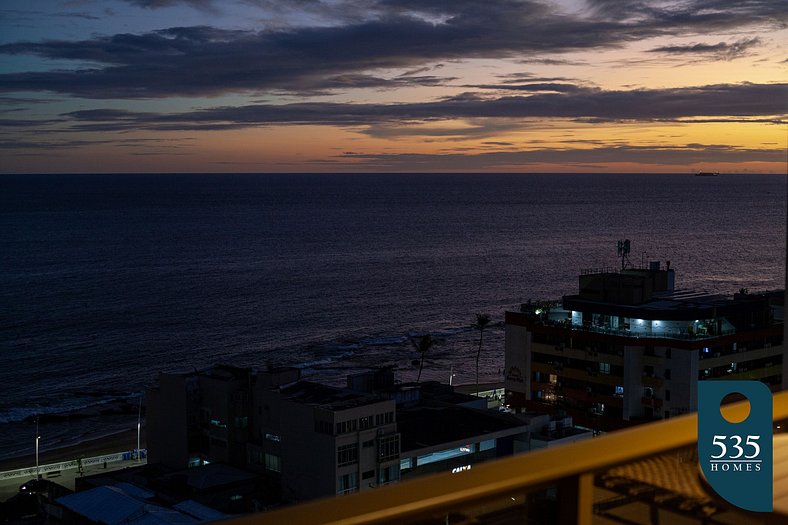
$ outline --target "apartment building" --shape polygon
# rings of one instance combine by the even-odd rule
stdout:
[[[697,410],[697,381],[719,379],[757,379],[778,391],[783,385],[783,366],[786,350],[783,342],[784,292],[750,293],[743,289],[731,297],[675,288],[675,270],[654,261],[647,269],[586,270],[579,277],[579,292],[556,302],[533,302],[522,305],[520,312],[506,312],[505,357],[505,384],[508,402],[515,410],[566,411],[579,424],[602,430],[612,429],[638,422],[664,418]]]

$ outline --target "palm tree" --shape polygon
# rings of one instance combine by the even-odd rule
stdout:
[[[411,342],[416,350],[421,354],[420,362],[419,371],[417,379],[417,383],[419,382],[423,367],[425,355],[430,349],[433,346],[434,342],[430,334],[425,334],[427,335],[422,336],[416,340],[411,337]]]
[[[479,363],[483,340],[483,333],[485,329],[490,322],[490,315],[486,314],[476,313],[476,322],[472,324],[472,327],[480,331],[480,335],[479,344],[476,356],[476,394],[478,397],[479,391]]]

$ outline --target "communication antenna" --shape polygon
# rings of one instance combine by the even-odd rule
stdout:
[[[627,264],[631,265],[628,256],[631,250],[631,244],[629,239],[624,240],[617,240],[617,254],[621,259],[621,270],[624,270]]]

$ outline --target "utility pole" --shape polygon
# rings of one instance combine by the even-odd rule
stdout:
[[[141,462],[140,461],[140,442],[141,420],[141,408],[142,394],[140,394],[138,409],[137,437],[137,444],[136,455],[137,463]]]
[[[36,479],[40,479],[41,476],[39,472],[39,443],[40,439],[39,428],[39,419],[36,415],[36,429],[35,446],[36,468]]]

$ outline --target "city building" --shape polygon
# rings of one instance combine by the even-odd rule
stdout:
[[[397,431],[395,401],[372,395],[306,381],[301,381],[279,388],[255,388],[255,411],[252,418],[251,436],[248,448],[248,466],[266,471],[278,477],[284,500],[295,501],[362,491],[399,480],[400,435]]]
[[[434,381],[419,383],[395,383],[393,371],[389,367],[348,377],[348,387],[354,390],[377,394],[396,401],[397,428],[401,436],[400,472],[403,480],[427,474],[445,472],[457,473],[466,472],[481,463],[536,449],[591,437],[591,431],[573,426],[571,417],[557,418],[542,414],[522,413],[515,415],[498,410],[497,404],[492,410],[487,408],[489,399],[495,392],[494,388],[479,392],[479,396],[458,392],[459,388]],[[467,385],[465,389],[473,391],[474,385]]]
[[[399,435],[396,430],[395,401],[379,396],[300,380],[299,369],[287,368],[256,372],[246,368],[219,365],[208,369],[181,374],[160,374],[158,385],[147,392],[147,436],[149,464],[159,463],[176,469],[218,462],[260,473],[269,481],[267,499],[275,498],[287,501],[297,501],[358,491],[399,480]]]
[[[506,413],[487,409],[487,399],[456,392],[454,387],[434,382],[397,384],[390,368],[347,377],[347,387],[339,388],[300,379],[298,369],[288,368],[255,372],[249,369],[220,365],[209,369],[181,374],[161,374],[158,386],[148,391],[148,462],[176,472],[173,479],[183,477],[182,469],[199,470],[224,464],[258,474],[259,480],[246,480],[245,487],[254,487],[254,491],[238,492],[247,501],[269,505],[364,491],[399,481],[403,476],[412,477],[435,472],[463,472],[480,463],[551,444],[591,436],[591,432],[573,428],[570,417],[552,421],[549,415]],[[221,508],[213,502],[181,490],[178,497],[194,499]],[[174,491],[160,480],[154,487]]]
[[[208,369],[180,374],[163,373],[159,375],[158,387],[146,390],[146,432],[148,443],[153,443],[148,452],[148,463],[161,463],[173,468],[182,468],[199,465],[206,460],[236,465],[243,464],[247,455],[246,448],[250,410],[249,395],[253,377],[251,369],[220,365]]]
[[[520,312],[506,312],[505,357],[505,384],[508,404],[515,410],[554,412],[559,410],[571,415],[577,423],[595,429],[608,430],[638,422],[664,418],[697,410],[697,380],[719,379],[758,379],[778,391],[783,383],[783,365],[786,350],[783,342],[784,292],[750,293],[743,288],[731,298],[675,288],[675,270],[652,261],[647,269],[597,270],[583,271],[579,277],[579,292],[554,303],[534,302],[522,305]]]

